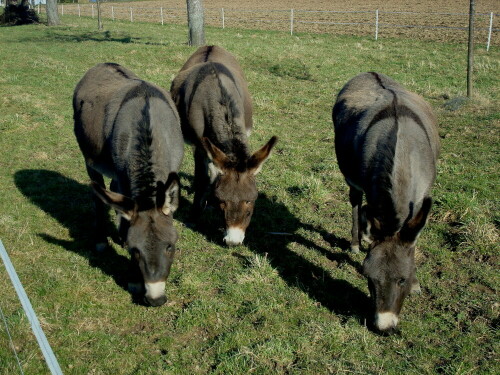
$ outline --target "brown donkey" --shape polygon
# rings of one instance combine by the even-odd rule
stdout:
[[[416,268],[414,258],[415,245],[418,235],[424,226],[431,207],[430,191],[436,177],[436,163],[440,147],[435,118],[430,106],[419,96],[408,91],[389,77],[376,73],[363,73],[350,80],[340,91],[333,109],[333,120],[335,128],[335,148],[339,166],[350,188],[349,196],[352,207],[352,251],[358,252],[361,238],[370,242],[370,248],[363,265],[363,270],[368,279],[369,288],[375,304],[375,326],[381,332],[392,333],[396,328],[404,299],[412,291],[419,291],[420,287],[415,274]],[[366,205],[361,208],[363,195],[366,194]]]
[[[211,192],[224,215],[226,227],[224,242],[229,245],[238,245],[242,243],[254,209],[254,205],[258,195],[256,186],[255,177],[277,141],[277,137],[272,137],[266,145],[252,155],[249,153],[248,140],[252,127],[252,106],[251,99],[243,73],[235,57],[221,47],[213,46],[205,46],[199,48],[188,60],[181,69],[171,86],[171,93],[178,109],[185,141],[194,145],[195,163],[194,189],[195,193],[192,214],[192,219],[197,220]]]
[[[166,302],[165,285],[173,261],[178,234],[173,224],[173,213],[177,209],[179,198],[179,179],[177,175],[183,156],[183,143],[178,114],[168,92],[152,84],[139,79],[134,73],[117,64],[108,63],[98,65],[90,69],[76,86],[73,99],[75,134],[86,163],[88,174],[92,181],[96,211],[96,250],[103,250],[107,244],[104,221],[105,213],[103,202],[114,208],[120,215],[120,233],[131,255],[131,271],[129,289],[135,291],[145,289],[145,301],[155,307]],[[103,175],[112,179],[110,192],[105,189]]]

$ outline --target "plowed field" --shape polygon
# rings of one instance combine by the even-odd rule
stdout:
[[[467,39],[469,0],[417,0],[413,1],[399,0],[352,0],[348,2],[325,0],[269,0],[257,3],[251,0],[212,0],[204,2],[205,10],[205,21],[207,25],[220,27],[291,31],[295,33],[310,32],[374,36],[378,31],[378,38],[401,37],[459,42],[463,42]],[[187,19],[185,0],[168,1],[151,1],[102,3],[102,11],[105,18],[125,19],[135,21],[161,22],[170,23],[185,23]],[[500,0],[483,0],[476,3],[476,43],[486,43],[490,21],[490,13],[494,12],[491,44],[499,44],[500,20]],[[90,4],[80,4],[80,15],[90,16],[92,11]],[[78,14],[77,5],[65,5],[64,14]],[[378,30],[376,27],[377,13],[378,9]]]

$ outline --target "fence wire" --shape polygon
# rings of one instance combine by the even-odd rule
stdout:
[[[396,11],[362,10],[358,11],[271,9],[267,10],[226,8],[205,8],[205,24],[209,26],[267,30],[287,31],[291,33],[303,32],[328,33],[365,36],[370,35],[389,37],[401,37],[463,43],[467,41],[468,13],[432,12]],[[187,23],[187,8],[179,8],[152,6],[129,6],[120,4],[100,3],[101,14],[104,19],[119,20],[127,20],[131,22],[145,22],[183,24]],[[476,13],[475,30],[475,41],[480,42],[498,44],[498,38],[491,37],[498,32],[498,13]],[[60,4],[59,15],[77,15],[81,17],[97,17],[97,8],[95,4]],[[38,12],[45,12],[44,6],[38,6]]]

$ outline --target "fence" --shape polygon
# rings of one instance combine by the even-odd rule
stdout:
[[[211,26],[266,30],[279,30],[291,33],[307,32],[373,36],[376,40],[382,37],[400,37],[452,42],[467,42],[468,13],[444,13],[394,12],[374,10],[370,11],[330,11],[308,10],[262,10],[217,8],[205,8],[205,24]],[[179,24],[187,24],[187,8],[151,7],[142,7],[101,3],[101,17],[113,20],[119,19],[134,22],[147,22]],[[499,30],[497,26],[499,13],[476,13],[475,30],[475,42],[485,44],[488,50],[491,44],[498,44],[494,37]],[[59,15],[77,15],[81,17],[97,17],[96,4],[60,4]],[[39,12],[45,9],[38,7]]]

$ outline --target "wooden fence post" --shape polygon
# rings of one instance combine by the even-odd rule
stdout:
[[[222,28],[225,29],[225,17],[224,8],[221,8],[222,25]]]
[[[291,9],[290,20],[290,35],[293,35],[294,21],[294,9]]]
[[[493,12],[491,12],[490,15],[490,20],[488,36],[487,46],[486,50],[489,51],[491,39],[492,32],[493,20]]]
[[[475,7],[474,0],[470,0],[469,21],[469,32],[468,51],[468,55],[467,78],[467,97],[471,99],[473,84],[472,80],[473,68],[473,64],[474,32],[474,23]]]
[[[164,24],[163,11],[163,7],[160,7],[161,23],[163,26]]]

